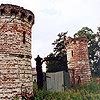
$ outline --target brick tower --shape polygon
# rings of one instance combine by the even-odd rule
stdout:
[[[21,99],[21,96],[27,95],[28,96],[32,96],[33,92],[32,75],[31,58],[31,30],[32,26],[34,23],[34,16],[32,12],[21,7],[15,5],[7,4],[1,4],[0,7],[0,100],[8,100],[9,97],[10,99],[15,96],[19,96]]]
[[[87,41],[88,41],[86,37],[73,38],[69,37],[68,37],[66,41],[65,39],[65,43],[64,41],[66,47],[67,55],[68,66],[70,74],[70,77],[72,85],[79,84],[83,84],[89,82],[91,77],[91,73],[89,65],[88,50],[88,45]]]

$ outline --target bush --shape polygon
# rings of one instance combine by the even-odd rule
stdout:
[[[33,82],[33,89],[34,95],[35,97],[38,93],[38,89],[37,84],[36,82]]]
[[[97,80],[94,80],[89,83],[81,86],[80,86],[76,88],[69,89],[64,92],[52,92],[44,90],[42,91],[38,91],[35,96],[34,99],[35,100],[100,100],[100,83],[97,82]]]

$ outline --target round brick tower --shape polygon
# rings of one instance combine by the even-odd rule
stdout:
[[[10,99],[16,96],[20,96],[19,97],[27,95],[28,96],[32,96],[33,92],[32,75],[31,58],[31,30],[32,26],[34,23],[34,14],[30,11],[18,6],[9,4],[1,4],[0,7],[0,100],[8,100],[10,97]]]
[[[66,49],[67,53],[67,58],[69,71],[70,73],[70,77],[72,85],[79,84],[83,84],[89,82],[91,78],[91,73],[89,64],[88,51],[88,42],[87,44],[88,39],[85,37],[74,38],[68,37],[67,40],[65,40]]]

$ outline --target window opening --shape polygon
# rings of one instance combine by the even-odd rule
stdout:
[[[24,19],[25,15],[24,11],[23,13],[22,11],[21,18]]]
[[[32,16],[29,16],[28,19],[29,23],[32,19]]]
[[[11,15],[17,15],[18,13],[15,9],[11,9]]]
[[[73,50],[71,52],[72,54],[72,58],[73,56]]]
[[[3,15],[5,13],[4,9],[1,9],[1,15]]]
[[[25,44],[25,36],[26,34],[24,30],[23,35],[23,44]]]

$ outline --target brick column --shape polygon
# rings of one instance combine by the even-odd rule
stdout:
[[[21,98],[22,95],[32,96],[33,92],[32,72],[31,61],[31,30],[32,26],[34,23],[34,16],[32,12],[21,7],[15,5],[7,4],[4,4],[0,5],[0,100],[8,100],[8,98],[13,98],[14,96],[18,96]]]
[[[69,37],[68,36],[67,40],[65,40],[66,49],[67,53],[68,67],[70,70],[69,69],[71,82],[73,84],[83,84],[89,82],[91,78],[91,73],[89,64],[88,51],[88,46],[87,41],[88,41],[86,37],[73,38]]]

